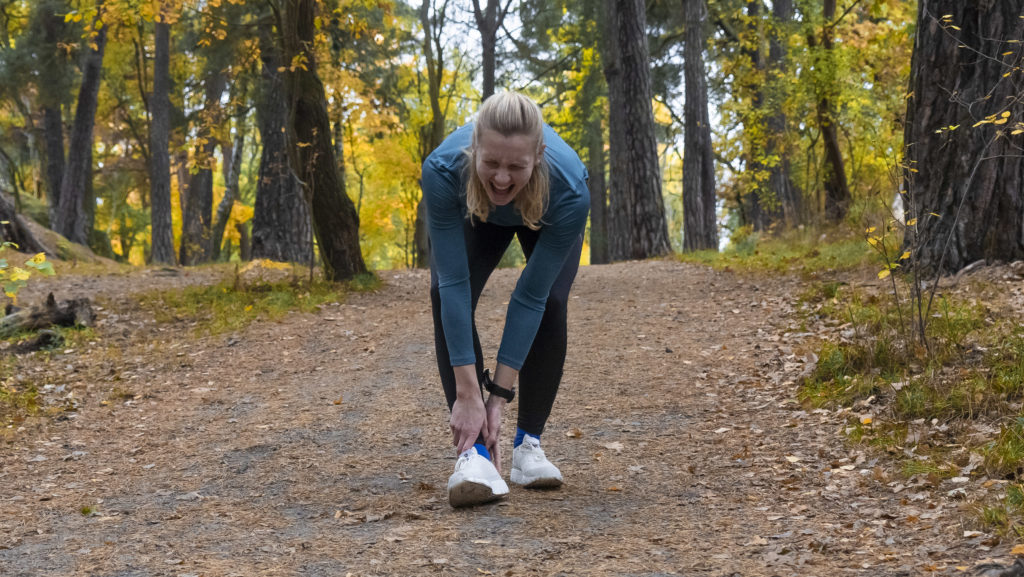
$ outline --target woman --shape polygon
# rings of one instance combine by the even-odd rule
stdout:
[[[488,98],[481,107],[477,121],[455,131],[424,161],[422,187],[427,206],[431,249],[431,292],[437,361],[451,415],[450,426],[459,457],[448,483],[449,501],[455,507],[484,503],[506,495],[509,489],[501,477],[501,450],[498,444],[504,405],[515,396],[514,383],[519,378],[520,395],[511,482],[528,487],[554,487],[562,485],[561,472],[546,459],[539,440],[554,402],[563,370],[567,342],[566,311],[568,294],[577,271],[589,205],[586,169],[575,152],[543,122],[539,106],[522,94],[507,91]],[[473,315],[483,287],[515,235],[519,240],[528,261],[511,295],[493,377],[486,371]],[[490,392],[485,402],[481,391]]]

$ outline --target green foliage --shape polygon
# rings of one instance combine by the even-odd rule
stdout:
[[[1023,471],[1024,459],[1024,416],[1019,416],[1001,427],[998,435],[995,440],[984,447],[982,453],[985,458],[985,468],[990,475],[997,478],[1004,478],[1018,475]]]
[[[52,263],[48,262],[44,253],[39,253],[23,262],[24,268],[9,265],[6,258],[0,258],[0,284],[2,284],[4,294],[11,299],[16,302],[17,293],[27,285],[27,281],[34,275],[40,274],[49,276],[55,274]],[[0,254],[11,248],[18,248],[13,243],[3,242],[0,246]]]
[[[16,384],[2,383],[0,387],[0,426],[9,427],[19,424],[27,417],[40,413],[40,403],[38,390],[34,384]]]
[[[510,243],[498,264],[498,268],[517,268],[525,265],[526,259],[521,246],[517,238]]]
[[[202,334],[218,334],[238,330],[258,319],[275,320],[292,311],[312,312],[325,303],[342,301],[347,291],[371,291],[379,287],[380,281],[373,275],[362,275],[346,283],[338,284],[315,280],[312,284],[296,278],[273,281],[259,281],[251,283],[226,282],[210,286],[190,287],[183,290],[171,290],[146,294],[140,297],[140,305],[152,312],[159,322],[188,322],[195,325],[196,332]]]
[[[795,230],[777,237],[762,237],[751,231],[747,234],[734,237],[733,242],[725,251],[701,251],[677,255],[683,262],[694,262],[708,265],[714,268],[751,272],[759,271],[780,272],[797,272],[812,274],[824,271],[837,271],[857,269],[870,261],[870,253],[860,240],[849,238],[841,238],[832,242],[822,242],[822,237],[830,233],[818,233],[807,228]]]

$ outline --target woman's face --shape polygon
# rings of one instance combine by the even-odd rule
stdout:
[[[540,161],[544,148],[543,144],[538,151],[536,140],[530,136],[518,134],[505,136],[495,131],[484,129],[480,134],[477,144],[476,171],[491,202],[496,206],[503,206],[511,203],[529,180],[536,165]]]

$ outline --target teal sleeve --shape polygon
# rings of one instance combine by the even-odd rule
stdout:
[[[452,366],[474,364],[476,360],[472,339],[471,291],[464,233],[464,211],[459,191],[462,186],[458,175],[430,156],[423,166],[421,186],[428,213],[428,228],[431,244],[431,250],[440,293],[442,325],[449,352]]]
[[[562,269],[566,259],[584,230],[589,209],[589,192],[585,180],[579,180],[573,194],[563,195],[547,213],[553,222],[543,222],[537,244],[510,298],[502,339],[497,358],[499,362],[519,371],[530,349],[543,316],[551,288]]]

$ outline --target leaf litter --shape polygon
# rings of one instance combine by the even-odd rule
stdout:
[[[1010,565],[1021,549],[966,525],[973,498],[1006,485],[973,477],[984,459],[966,453],[955,478],[903,477],[890,459],[845,440],[850,411],[806,410],[795,399],[795,385],[818,361],[810,347],[816,332],[793,328],[798,279],[745,277],[665,260],[581,268],[570,306],[570,345],[563,387],[543,439],[546,452],[567,477],[561,491],[525,491],[514,486],[508,500],[468,510],[450,510],[443,489],[454,462],[434,361],[425,271],[382,272],[384,287],[275,322],[255,324],[231,337],[196,337],[188,323],[161,326],[131,304],[130,286],[212,281],[212,271],[186,278],[60,277],[46,282],[106,296],[95,344],[55,353],[54,367],[75,366],[74,372],[43,368],[37,373],[79,403],[64,420],[31,419],[12,430],[0,456],[4,514],[0,519],[0,573],[18,575],[165,573],[168,561],[182,575],[291,575],[306,568],[337,575],[422,574],[425,570],[461,574],[530,575],[568,574],[817,575],[833,573],[958,575],[983,564]],[[515,270],[498,270],[481,300],[476,316],[487,358],[493,358]],[[112,402],[109,392],[133,375],[132,398]],[[24,357],[16,370],[27,374],[43,363]],[[514,406],[505,415],[508,463]]]

